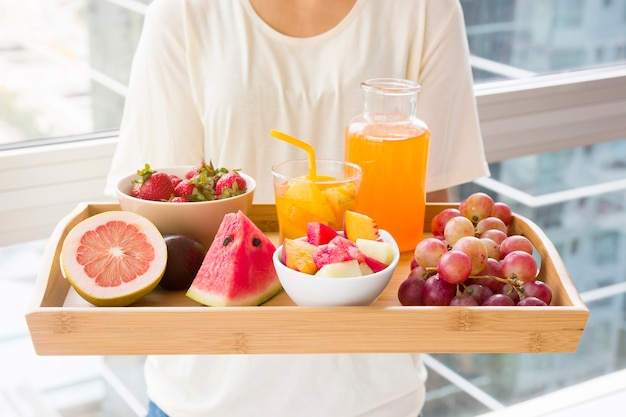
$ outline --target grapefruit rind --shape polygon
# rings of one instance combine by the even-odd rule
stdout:
[[[82,298],[94,305],[110,307],[121,306],[127,306],[136,302],[155,289],[162,277],[167,263],[167,248],[164,238],[157,228],[149,219],[132,212],[116,210],[97,214],[86,219],[75,225],[66,236],[63,243],[60,256],[61,270],[63,275]],[[80,242],[87,233],[93,236],[98,227],[106,227],[113,222],[120,222],[126,224],[134,234],[134,241],[145,239],[145,244],[153,246],[151,259],[143,259],[149,265],[132,279],[112,286],[102,286],[97,284],[96,279],[88,273],[85,266],[78,262],[79,247],[84,252],[86,245]],[[99,243],[112,246],[101,241],[100,237],[96,237]],[[110,248],[116,252],[121,248]]]

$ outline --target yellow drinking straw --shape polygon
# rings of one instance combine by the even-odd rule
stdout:
[[[289,135],[285,133],[274,130],[272,130],[271,135],[276,138],[282,140],[298,147],[306,151],[308,156],[309,168],[309,175],[310,179],[314,179],[317,177],[316,170],[316,164],[315,153],[314,149],[310,144]]]

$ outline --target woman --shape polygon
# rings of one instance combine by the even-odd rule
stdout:
[[[282,160],[304,157],[301,150],[269,137],[270,129],[283,131],[314,144],[318,158],[343,158],[343,129],[348,121],[362,110],[361,82],[369,78],[388,77],[416,80],[423,86],[418,100],[418,116],[430,126],[431,136],[427,185],[430,200],[445,198],[447,188],[488,175],[477,117],[462,13],[458,0],[156,0],[149,8],[134,61],[120,137],[108,182],[110,193],[118,179],[149,162],[153,167],[178,164],[194,165],[204,158],[218,166],[242,169],[256,178],[255,203],[273,203],[271,166]],[[212,416],[330,416],[334,417],[417,416],[423,406],[426,371],[418,354],[332,354],[324,355],[217,355],[148,357],[145,370],[152,416],[189,417]]]

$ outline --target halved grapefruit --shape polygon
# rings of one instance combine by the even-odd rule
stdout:
[[[79,295],[96,306],[127,306],[137,301],[155,288],[162,277],[167,263],[167,247],[163,237],[155,225],[143,216],[127,211],[108,211],[90,217],[82,221],[72,228],[64,240],[60,257],[62,272]]]

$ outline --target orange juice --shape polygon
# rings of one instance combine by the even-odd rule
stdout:
[[[425,124],[407,126],[360,123],[350,123],[346,130],[345,153],[346,160],[362,166],[363,174],[356,205],[356,211],[366,214],[376,220],[380,228],[389,231],[396,241],[401,251],[413,250],[423,235],[423,230],[426,194],[425,189],[430,132]]]
[[[306,236],[308,222],[321,222],[336,230],[343,230],[343,215],[346,210],[354,210],[361,179],[362,171],[360,167],[340,161],[317,160],[318,175],[314,179],[305,174],[308,168],[307,161],[301,160],[292,160],[275,165],[272,170],[273,174],[276,208],[279,227],[279,241],[282,242],[284,238],[294,239]]]

